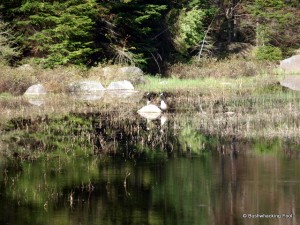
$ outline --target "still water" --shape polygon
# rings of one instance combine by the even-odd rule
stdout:
[[[300,163],[299,138],[300,130],[299,117],[300,97],[283,96],[269,98],[237,99],[223,103],[229,110],[234,109],[234,114],[223,113],[224,108],[219,101],[212,105],[196,102],[191,104],[191,98],[184,98],[181,103],[189,104],[180,111],[155,120],[137,118],[135,110],[129,111],[127,106],[116,111],[103,113],[97,112],[71,113],[58,117],[18,118],[10,121],[1,134],[0,151],[11,160],[6,160],[0,155],[0,225],[157,225],[244,225],[293,225],[300,224]]]
[[[130,225],[137,224],[179,224],[233,224],[299,224],[300,216],[300,181],[299,174],[300,166],[298,157],[281,156],[270,154],[258,155],[245,148],[243,153],[234,155],[230,154],[216,154],[210,153],[199,156],[169,156],[159,153],[152,159],[130,160],[106,158],[85,158],[40,160],[33,162],[1,162],[0,193],[0,224],[4,225],[35,224],[72,224],[76,225],[87,224],[126,224]],[[282,218],[253,218],[262,215]]]

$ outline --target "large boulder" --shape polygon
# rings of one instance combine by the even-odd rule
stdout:
[[[285,87],[289,88],[293,90],[300,91],[300,76],[287,76],[285,79],[280,82],[281,85]]]
[[[70,89],[69,87],[70,92],[83,93],[91,93],[104,91],[105,89],[100,82],[94,81],[82,81],[80,82],[74,83],[70,85]]]
[[[295,55],[291,57],[281,61],[280,64],[280,68],[286,71],[286,72],[295,73],[300,73],[300,55]]]
[[[133,84],[137,85],[138,84],[144,84],[145,82],[144,75],[143,71],[139,68],[134,66],[125,66],[127,67],[122,67],[118,69],[117,74],[118,72],[121,76],[122,77],[126,77],[124,78],[130,80]]]
[[[24,64],[16,68],[19,70],[22,71],[32,71],[35,69],[29,64]]]
[[[39,84],[37,84],[30,86],[26,91],[24,94],[25,95],[43,95],[47,94],[47,92],[43,85]]]
[[[112,80],[113,79],[117,79],[121,80],[124,79],[128,80],[134,84],[138,84],[143,83],[145,82],[143,76],[144,75],[143,71],[139,68],[134,66],[116,67],[108,66],[109,67],[105,67],[102,69],[104,78]]]
[[[143,72],[140,68],[133,66],[128,66],[126,67],[122,67],[118,69],[118,72],[125,75],[130,77],[133,76],[143,76]]]
[[[134,87],[131,82],[127,80],[125,80],[121,81],[111,82],[107,88],[107,90],[134,90]]]

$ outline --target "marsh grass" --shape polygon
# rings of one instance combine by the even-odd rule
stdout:
[[[298,139],[300,132],[300,124],[298,120],[300,113],[300,97],[299,93],[287,91],[287,92],[259,95],[239,96],[234,98],[230,97],[230,98],[215,99],[214,101],[208,101],[195,97],[193,103],[194,107],[190,108],[190,113],[186,120],[195,125],[196,129],[206,135],[212,135],[224,138],[229,137],[234,137],[240,140],[247,140],[262,138],[269,139],[278,138],[282,140],[300,143]],[[187,105],[181,107],[185,108],[185,112],[174,117],[176,118],[177,124],[186,123],[186,121],[183,122],[182,119],[188,110]],[[186,102],[185,100],[175,99],[179,102]]]
[[[202,93],[203,95],[214,96],[243,95],[252,94],[255,92],[264,92],[268,90],[274,93],[274,88],[281,90],[280,86],[278,84],[279,80],[282,79],[282,75],[260,75],[252,77],[244,77],[230,78],[226,77],[216,78],[211,77],[191,79],[168,78],[152,77],[146,77],[146,83],[142,84],[137,87],[139,90],[146,91],[163,92],[167,91],[172,92],[176,95],[176,93],[193,92],[197,94]]]
[[[208,77],[219,78],[225,77],[230,78],[246,77],[255,76],[262,74],[273,74],[273,68],[276,68],[276,64],[264,61],[258,61],[250,58],[244,59],[237,57],[232,57],[223,60],[211,59],[204,59],[199,62],[195,62],[190,64],[184,64],[180,63],[171,65],[167,72],[168,77],[173,77],[181,79],[196,79]]]
[[[12,157],[16,155],[24,159],[33,159],[45,156],[54,157],[62,154],[71,155],[111,154],[132,157],[145,154],[149,156],[155,151],[177,154],[203,154],[208,149],[220,149],[220,143],[225,140],[229,141],[233,139],[238,141],[265,140],[277,139],[300,144],[298,138],[300,134],[299,110],[300,106],[300,95],[296,92],[272,88],[263,94],[252,90],[252,94],[219,95],[215,94],[209,95],[196,91],[168,93],[168,100],[174,103],[174,112],[165,114],[168,118],[167,124],[161,127],[159,120],[150,122],[138,116],[136,110],[144,104],[144,100],[136,101],[121,100],[117,101],[106,100],[95,102],[79,101],[67,96],[53,95],[50,99],[46,99],[46,104],[41,107],[25,105],[15,111],[6,107],[5,111],[1,111],[2,116],[9,112],[15,114],[6,116],[6,121],[2,123],[2,147],[6,146],[8,156]]]
[[[19,85],[13,85],[11,90],[0,80],[0,89],[5,92],[0,95],[0,115],[1,149],[5,148],[9,157],[14,157],[14,153],[22,158],[29,158],[34,159],[48,154],[59,155],[63,152],[67,155],[85,155],[102,153],[111,154],[121,154],[131,157],[144,154],[153,155],[153,150],[157,149],[162,152],[190,152],[202,154],[209,145],[216,149],[219,141],[211,141],[213,137],[225,140],[251,140],[256,138],[269,139],[277,138],[299,143],[300,127],[299,119],[300,96],[295,92],[284,89],[278,83],[283,75],[271,75],[263,74],[252,76],[220,77],[206,77],[189,79],[177,78],[145,77],[146,83],[138,86],[136,95],[128,98],[111,97],[108,92],[98,101],[85,101],[66,94],[65,85],[75,80],[94,76],[98,73],[87,75],[86,71],[74,69],[65,70],[58,68],[54,70],[43,71],[37,73],[38,69],[27,70],[27,78],[21,78]],[[139,117],[136,111],[145,104],[146,100],[143,96],[148,91],[155,92],[157,97],[161,92],[166,92],[168,102],[172,112],[166,113],[169,118],[164,131],[158,121],[149,122]],[[51,93],[42,98],[43,104],[39,106],[30,104],[28,98],[13,95],[19,93],[27,86],[34,82],[44,82]]]

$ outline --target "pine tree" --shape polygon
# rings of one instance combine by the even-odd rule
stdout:
[[[254,27],[256,40],[255,42],[258,49],[257,53],[260,59],[262,55],[263,56],[270,56],[266,59],[280,59],[280,51],[287,52],[290,47],[294,47],[289,44],[289,38],[291,41],[291,33],[293,33],[292,37],[293,36],[299,38],[299,18],[299,13],[294,12],[291,6],[283,0],[255,0],[247,6],[247,10],[251,15],[249,22],[252,18],[252,26]],[[295,47],[299,46],[299,41],[298,43],[294,42]],[[271,57],[274,52],[274,58]],[[287,37],[285,33],[289,34]],[[298,17],[296,16],[298,13]]]
[[[20,55],[20,51],[15,47],[12,46],[14,45],[13,40],[14,38],[12,30],[7,26],[9,25],[0,20],[0,63],[13,63],[14,59]]]
[[[115,52],[115,59],[138,65],[142,67],[152,67],[153,63],[159,67],[157,57],[159,53],[164,47],[163,32],[164,34],[164,15],[167,10],[167,6],[164,1],[136,0],[126,1],[119,3],[109,3],[111,10],[110,12],[113,18],[111,22],[113,24],[115,32],[119,35],[113,40],[111,45]]]
[[[44,1],[35,0],[29,1],[28,0],[23,2],[20,8],[15,10],[17,13],[25,15],[24,19],[19,17],[15,21],[19,30],[23,31],[24,44],[28,46],[32,55],[38,57],[39,61],[46,67],[53,67],[57,65],[72,64],[85,64],[89,63],[89,56],[95,52],[93,39],[95,20],[97,13],[96,2],[93,0],[87,0],[83,1],[75,0],[51,1],[52,0]]]

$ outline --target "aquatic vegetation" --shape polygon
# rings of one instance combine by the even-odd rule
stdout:
[[[255,140],[253,146],[253,148],[256,154],[263,155],[271,154],[276,155],[282,153],[282,144],[280,140],[278,139],[273,139],[275,140],[268,141],[264,140],[260,141],[261,140]]]
[[[47,116],[34,119],[28,119],[18,118],[10,121],[4,129],[8,135],[4,138],[4,142],[8,144],[6,151],[5,151],[8,156],[16,156],[22,158],[28,158],[33,159],[38,158],[44,155],[51,154],[52,157],[56,156],[74,154],[78,156],[91,154],[92,150],[92,128],[90,118],[82,118],[71,115],[60,118],[50,118]]]
[[[191,127],[190,125],[189,125],[185,127],[180,131],[179,136],[180,143],[182,144],[182,151],[185,152],[189,152],[199,154],[206,149],[205,146],[207,144],[207,140],[205,136],[203,135],[198,131],[198,132],[192,128]]]
[[[221,149],[217,142],[225,140],[229,142],[233,139],[238,141],[251,140],[258,138],[269,140],[279,138],[285,141],[299,143],[300,125],[297,118],[300,105],[300,94],[284,89],[277,82],[278,77],[262,76],[232,79],[228,78],[220,79],[207,78],[196,80],[149,78],[152,83],[139,86],[142,90],[134,97],[125,99],[121,98],[105,97],[101,100],[93,101],[79,100],[66,95],[58,95],[52,94],[44,99],[45,103],[40,106],[30,105],[25,98],[10,96],[0,97],[1,116],[0,125],[2,133],[0,143],[1,151],[9,157],[19,157],[23,159],[34,159],[42,157],[89,155],[118,155],[131,158],[148,157],[164,157],[170,153],[175,154],[184,154],[191,152],[202,155],[205,146],[213,144],[213,149]],[[144,103],[143,96],[146,90],[154,91],[155,100],[158,104],[160,91],[165,91],[166,103],[171,103],[169,112],[163,114],[168,118],[166,122],[162,123],[159,116],[156,120],[148,121],[139,116],[136,112]],[[166,152],[160,155],[154,152]]]
[[[89,190],[89,182],[99,176],[98,162],[93,159],[85,157],[71,158],[68,159],[59,157],[51,160],[40,160],[33,163],[31,162],[23,161],[19,166],[20,170],[17,170],[11,167],[7,169],[11,179],[7,181],[7,185],[6,194],[11,198],[24,204],[29,204],[36,207],[52,208],[54,203],[62,196],[64,195],[64,189],[67,188],[82,189]]]

